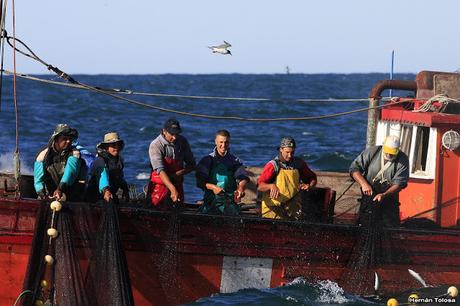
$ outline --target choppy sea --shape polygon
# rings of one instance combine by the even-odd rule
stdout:
[[[31,173],[35,156],[40,149],[45,146],[56,124],[65,122],[79,130],[79,143],[94,153],[96,144],[101,141],[106,132],[117,131],[127,144],[123,153],[126,165],[125,174],[129,182],[141,187],[145,183],[149,173],[148,145],[158,134],[164,121],[170,117],[177,117],[183,129],[183,135],[187,137],[197,160],[212,151],[214,134],[219,129],[228,129],[231,134],[231,151],[242,159],[245,164],[251,166],[262,166],[276,154],[276,149],[281,137],[288,135],[294,137],[298,145],[296,154],[303,157],[313,169],[324,170],[346,171],[351,161],[364,147],[365,141],[367,113],[363,112],[327,119],[307,121],[255,122],[227,120],[211,120],[172,114],[147,108],[89,91],[53,85],[18,78],[17,85],[17,98],[19,106],[19,145],[23,173]],[[250,74],[184,75],[169,74],[161,75],[79,75],[73,76],[80,82],[100,87],[125,89],[140,92],[203,96],[238,97],[272,99],[268,101],[224,100],[165,97],[125,96],[152,105],[193,113],[254,118],[299,117],[331,114],[366,107],[367,102],[299,102],[295,99],[335,99],[366,98],[374,84],[379,80],[388,78],[387,74]],[[2,89],[3,93],[0,108],[0,170],[12,169],[12,153],[15,147],[15,119],[12,98],[12,77],[4,77]],[[188,201],[199,199],[201,195],[195,186],[194,177],[186,178],[186,197]],[[415,75],[404,74],[394,77],[400,79],[414,79]],[[57,77],[50,75],[42,75],[37,77],[58,81]]]
[[[367,112],[362,112],[328,119],[304,121],[253,122],[229,120],[211,120],[167,113],[132,104],[89,91],[18,79],[17,90],[19,109],[19,145],[22,173],[32,173],[34,159],[38,151],[45,146],[56,124],[65,122],[79,130],[79,143],[94,153],[96,144],[102,140],[104,134],[116,130],[126,142],[123,154],[125,161],[125,175],[129,183],[133,183],[140,189],[146,182],[149,175],[148,146],[158,134],[164,121],[170,117],[175,117],[180,121],[184,135],[188,138],[197,161],[212,150],[214,134],[218,129],[228,129],[231,134],[231,151],[238,156],[249,166],[261,166],[276,155],[276,148],[282,136],[293,136],[298,144],[296,154],[304,158],[313,169],[320,170],[346,171],[352,160],[365,146]],[[389,78],[387,74],[374,73],[370,74],[250,74],[196,75],[74,75],[80,82],[100,87],[125,89],[140,92],[203,96],[262,98],[270,101],[227,100],[166,97],[125,96],[148,104],[181,111],[201,114],[255,118],[298,117],[332,114],[367,107],[367,102],[336,102],[332,101],[301,102],[296,99],[337,99],[366,98],[374,84],[379,80]],[[249,289],[232,294],[224,294],[202,299],[193,304],[200,305],[249,304],[270,305],[325,305],[346,304],[355,305],[363,302],[347,295],[334,283],[309,284],[300,281],[284,287],[266,290]],[[0,108],[0,171],[12,170],[12,157],[15,146],[15,119],[12,96],[12,77],[4,77],[2,87],[3,93]],[[185,183],[186,201],[194,201],[201,198],[201,193],[195,186],[194,176],[188,176]],[[394,78],[413,80],[416,76],[412,74],[400,74]],[[59,79],[51,75],[42,75],[37,77],[53,80]]]

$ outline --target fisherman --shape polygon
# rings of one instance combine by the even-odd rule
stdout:
[[[128,185],[124,177],[123,168],[124,170],[124,161],[121,152],[124,148],[124,142],[116,132],[111,132],[104,135],[103,141],[96,146],[97,154],[96,159],[93,161],[89,176],[90,177],[86,194],[87,201],[94,202],[103,199],[108,202],[115,197],[116,199],[116,194],[119,189],[123,190],[122,197],[125,202],[129,202],[129,192]]]
[[[202,158],[197,166],[196,171],[197,186],[205,191],[203,204],[200,208],[201,212],[206,213],[232,215],[236,215],[240,213],[240,207],[238,204],[245,195],[246,184],[249,180],[245,168],[240,159],[231,153],[229,149],[230,145],[230,133],[226,130],[218,130],[215,135],[215,148],[210,154]]]
[[[399,192],[407,186],[409,175],[409,160],[406,154],[400,150],[400,141],[397,136],[391,135],[385,138],[383,146],[372,146],[363,151],[352,163],[349,169],[349,173],[355,181],[359,183],[362,193],[360,212],[360,223],[364,222],[370,218],[363,218],[376,210],[379,220],[383,221],[383,226],[392,227],[399,226],[400,222],[399,213]]]
[[[194,170],[196,163],[194,157],[187,139],[180,134],[182,130],[179,123],[176,119],[171,118],[166,121],[158,137],[151,142],[149,149],[149,154],[152,170],[147,192],[147,196],[153,207],[162,210],[167,210],[172,208],[172,204],[184,201],[184,197],[183,184],[184,176]]]
[[[311,191],[315,186],[317,182],[317,176],[308,166],[304,160],[294,155],[296,147],[296,141],[291,137],[283,137],[278,148],[278,155],[266,164],[258,180],[258,191],[263,192],[262,201],[262,218],[299,220],[303,218],[302,211],[302,191]]]
[[[59,200],[63,198],[64,193],[67,200],[74,201],[81,200],[84,190],[84,171],[82,171],[82,162],[80,156],[80,152],[72,143],[78,138],[78,134],[77,130],[70,127],[66,124],[58,124],[55,129],[46,147],[38,153],[34,166],[34,186],[39,199],[52,198]]]

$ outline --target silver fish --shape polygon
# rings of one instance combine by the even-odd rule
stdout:
[[[408,269],[408,271],[412,277],[413,276],[423,287],[428,287],[428,286],[425,281],[420,275],[420,274],[410,269]]]

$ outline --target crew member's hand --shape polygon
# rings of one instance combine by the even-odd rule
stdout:
[[[245,192],[242,190],[236,190],[234,193],[234,197],[235,203],[240,203],[242,198],[245,196]]]
[[[214,185],[214,188],[213,186],[212,190],[215,195],[217,195],[224,191],[223,188],[219,187],[218,185]]]
[[[386,196],[382,193],[380,193],[376,195],[373,199],[373,201],[381,202],[385,197]]]
[[[62,195],[62,191],[60,189],[56,189],[53,194],[53,198],[54,198],[59,201],[61,199]]]
[[[37,199],[41,200],[45,200],[47,197],[47,196],[44,190],[42,189],[38,191],[37,192]]]
[[[311,184],[305,184],[301,183],[300,185],[300,189],[303,190],[307,191],[311,189],[309,188],[313,187],[309,185]]]
[[[274,199],[278,197],[279,195],[279,189],[275,184],[271,184],[270,187],[270,198]]]
[[[178,176],[178,178],[184,175],[185,171],[185,169],[180,169],[182,170],[179,170],[174,173],[177,178]]]
[[[173,203],[177,202],[178,200],[179,202],[179,196],[178,192],[176,188],[174,188],[169,192],[171,193],[170,197]]]
[[[361,188],[364,195],[372,195],[372,188],[369,183],[366,182],[361,185]]]
[[[107,187],[103,192],[103,197],[106,202],[110,202],[110,201],[113,197],[113,196],[109,189]]]

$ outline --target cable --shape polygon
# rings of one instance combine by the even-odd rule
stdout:
[[[224,116],[200,114],[175,110],[153,105],[118,95],[100,88],[75,81],[77,83],[70,84],[66,84],[66,86],[89,90],[112,97],[116,99],[123,100],[132,104],[158,110],[159,111],[172,113],[180,115],[203,118],[207,119],[226,120],[248,121],[257,122],[286,121],[300,121],[317,120],[330,118],[352,114],[354,113],[367,111],[371,109],[379,109],[387,107],[390,105],[395,105],[408,102],[408,100],[396,102],[392,101],[391,103],[369,108],[360,108],[355,110],[349,111],[326,115],[315,116],[293,117],[265,118],[250,118],[235,116]],[[28,76],[21,74],[17,74],[18,77],[25,78],[36,81],[40,81],[42,82],[62,85],[64,83],[44,80],[34,77]],[[9,74],[15,74],[8,71],[4,71]]]
[[[1,56],[0,73],[0,112],[1,110],[3,87],[3,79],[4,57],[4,53],[5,39],[7,35],[7,33],[5,27],[6,14],[7,0],[1,0],[0,3],[1,14],[0,25],[0,45],[1,51],[0,58]]]
[[[332,114],[315,116],[295,117],[262,118],[250,118],[235,116],[228,116],[210,115],[187,112],[170,109],[149,104],[120,96],[107,92],[98,89],[82,83],[78,83],[90,90],[118,99],[126,101],[133,104],[165,112],[181,115],[200,118],[220,120],[234,120],[239,121],[262,122],[287,121],[304,121],[324,119],[342,116],[352,114],[354,113],[367,111],[371,109],[379,109],[384,108],[389,106],[391,104],[386,104],[374,107],[356,109],[356,110],[349,111]],[[406,101],[392,102],[391,105],[395,105],[408,102]]]
[[[206,100],[229,100],[244,101],[267,102],[273,101],[280,102],[286,102],[290,103],[297,102],[362,102],[369,100],[366,98],[311,98],[287,99],[254,98],[242,97],[207,96],[201,95],[185,95],[177,94],[159,93],[139,92],[126,89],[106,88],[96,86],[92,86],[101,90],[121,94],[132,95],[149,96],[171,98],[197,99]],[[45,79],[24,74],[18,73],[17,76],[21,78],[44,83],[80,89],[85,89],[87,88],[76,83],[67,83]],[[13,75],[13,72],[4,69],[3,72],[9,75]],[[387,97],[381,100],[388,101]]]

